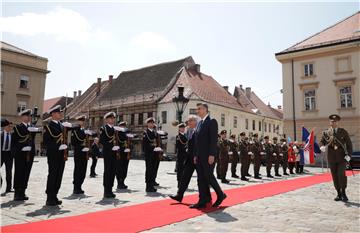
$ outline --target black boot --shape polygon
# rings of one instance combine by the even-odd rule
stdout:
[[[346,194],[345,189],[342,189],[342,194],[341,192],[342,197],[342,201],[347,202],[348,202],[348,198]]]
[[[178,194],[176,195],[170,195],[169,197],[174,200],[180,202],[182,202],[183,196]]]
[[[339,188],[337,191],[337,195],[334,199],[335,201],[339,201],[342,200],[342,196],[341,191]]]

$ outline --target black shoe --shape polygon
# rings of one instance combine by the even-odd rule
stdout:
[[[56,200],[55,201],[57,205],[61,205],[62,203],[63,202],[56,197]]]
[[[129,187],[124,184],[121,184],[117,186],[117,189],[121,189],[119,190],[123,189],[127,189]]]
[[[273,178],[275,177],[270,174],[266,176],[269,178]]]
[[[275,174],[276,177],[281,177],[281,175],[279,174]]]
[[[258,176],[253,177],[256,179],[262,179],[262,177]]]
[[[29,197],[25,195],[25,194],[24,192],[22,196],[23,200],[28,200],[29,198]]]
[[[239,176],[235,174],[231,176],[234,178],[239,178]]]
[[[212,207],[216,207],[220,206],[223,201],[227,198],[227,196],[224,192],[220,197],[218,197],[216,201],[212,206]]]
[[[146,190],[146,192],[155,192],[158,190],[153,187],[147,187]]]
[[[115,198],[116,196],[114,193],[110,192],[108,193],[104,193],[104,198]]]
[[[156,182],[154,182],[153,185],[156,186],[160,186],[160,184]]]
[[[83,193],[82,191],[78,189],[74,189],[73,192],[74,195],[84,194]]]
[[[207,203],[206,205],[206,203],[195,203],[197,204],[193,204],[189,206],[189,208],[194,209],[201,209],[206,208]]]
[[[252,175],[248,173],[246,176],[251,177]]]
[[[245,181],[249,181],[249,179],[245,177],[241,177],[241,180]]]
[[[13,200],[16,201],[24,201],[24,198],[22,196],[16,195],[15,195]]]
[[[95,174],[91,174],[90,177],[91,178],[95,178],[97,176]]]
[[[342,201],[347,202],[348,202],[348,196],[347,198],[346,194],[342,194]]]
[[[5,193],[10,193],[15,191],[11,189],[6,189]]]
[[[221,182],[226,184],[230,183],[230,181],[225,179],[222,179]]]
[[[285,172],[285,173],[282,174],[288,176],[289,174]]]
[[[337,195],[334,199],[334,201],[341,201],[342,199],[340,195]]]
[[[182,202],[183,196],[181,196],[177,194],[178,195],[170,195],[169,197],[174,200],[180,202]]]
[[[59,203],[55,200],[47,200],[46,202],[46,206],[57,206],[58,204],[56,203]]]

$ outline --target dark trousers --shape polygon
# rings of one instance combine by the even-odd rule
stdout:
[[[335,189],[337,190],[342,189],[346,189],[347,185],[347,177],[345,173],[346,169],[346,161],[342,162],[329,163],[329,165],[331,172],[332,177]]]
[[[290,174],[294,174],[295,162],[289,162],[288,165],[290,173]]]
[[[272,155],[267,155],[266,158],[266,169],[267,175],[271,175],[271,171],[273,160]]]
[[[287,173],[288,164],[288,160],[287,156],[285,156],[282,158],[282,162],[283,174]]]
[[[80,190],[86,176],[87,162],[88,162],[87,157],[85,152],[77,151],[75,151],[74,156],[74,166],[73,179],[74,189],[79,190]]]
[[[28,181],[29,179],[32,166],[34,157],[31,154],[29,157],[29,162],[27,159],[27,152],[17,152],[15,156],[15,164],[14,183],[14,187],[15,191],[19,190],[20,191],[25,191],[28,185]]]
[[[257,177],[260,175],[260,170],[261,160],[261,156],[258,154],[254,156],[254,176]]]
[[[128,170],[129,160],[127,154],[128,153],[120,153],[120,159],[115,162],[117,163],[116,170],[116,177],[118,185],[120,184],[124,184],[124,182],[127,176]],[[122,150],[124,150],[123,148]]]
[[[97,160],[96,156],[93,156],[92,159],[92,163],[90,169],[90,175],[93,176],[96,174],[95,170],[97,162]]]
[[[116,156],[114,152],[110,150],[111,151],[104,151],[104,167],[103,180],[104,192],[107,193],[112,193],[112,190],[114,182],[116,171]]]
[[[303,173],[304,165],[301,165],[299,161],[297,161],[296,164],[296,173],[301,174],[299,173]]]
[[[177,174],[178,188],[180,185],[180,181],[183,175],[183,174],[185,167],[184,155],[179,155],[178,153],[177,158]]]
[[[274,156],[274,161],[275,167],[274,165],[275,174],[278,175],[279,174],[280,162],[281,159],[280,156]]]
[[[219,158],[219,162],[218,167],[219,165],[219,170],[220,174],[219,175],[220,179],[226,179],[226,176],[228,168],[229,160],[229,156],[227,155],[220,155]]]
[[[54,150],[56,151],[47,150],[48,173],[47,182],[46,192],[48,196],[48,199],[54,199],[58,193],[59,189],[60,189],[62,180],[65,163],[63,153],[63,151]]]
[[[241,157],[241,177],[246,177],[244,176],[248,175],[248,172],[250,164],[250,157],[247,153],[246,155],[242,154]]]
[[[191,162],[189,158],[189,160],[185,162],[184,166],[184,170],[183,171],[182,176],[179,182],[178,195],[183,196],[188,187],[189,184],[192,176],[196,168],[192,160]]]
[[[153,181],[155,184],[158,173],[159,166],[160,162],[159,156],[160,155],[156,154],[155,166],[154,177]]]
[[[12,186],[12,174],[13,160],[14,160],[12,156],[10,151],[1,151],[1,168],[5,163],[6,177],[6,190],[11,190]]]
[[[157,155],[153,153],[146,153],[145,156],[145,164],[146,168],[145,175],[145,183],[149,186],[153,186],[156,177],[155,172],[156,174],[157,159],[156,157]]]
[[[231,170],[232,176],[236,175],[236,170],[239,158],[238,159],[238,155],[233,154],[231,158]]]
[[[198,174],[198,184],[199,194],[200,200],[199,198],[199,203],[206,203],[210,201],[211,199],[210,186],[214,189],[217,195],[218,196],[222,195],[222,191],[214,175],[214,164],[210,165],[209,165],[207,160],[205,161],[197,161],[196,167]]]

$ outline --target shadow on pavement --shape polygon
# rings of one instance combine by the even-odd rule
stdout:
[[[11,208],[16,207],[20,205],[27,206],[34,205],[34,203],[28,203],[24,201],[16,201],[12,200],[1,204],[1,208]]]
[[[238,219],[234,217],[230,214],[225,212],[223,212],[226,207],[221,207],[221,209],[217,211],[213,212],[207,213],[207,217],[208,216],[215,219],[218,222],[233,222],[238,221]]]
[[[95,203],[95,204],[104,205],[111,205],[116,206],[127,203],[128,202],[130,201],[123,201],[116,198],[103,198],[103,199]]]
[[[79,200],[92,197],[93,196],[89,196],[85,194],[72,194],[68,196],[63,198],[63,199],[70,200]]]
[[[114,192],[119,193],[132,193],[141,192],[139,190],[125,189],[118,189]]]
[[[31,212],[26,213],[26,216],[31,217],[43,216],[47,215],[48,218],[53,217],[51,216],[59,215],[71,212],[70,210],[62,210],[61,207],[57,206],[43,206],[42,208]]]
[[[145,196],[152,197],[162,197],[166,198],[169,196],[158,192],[147,192]]]
[[[352,206],[360,208],[360,203],[358,203],[349,201],[343,204],[348,207],[354,207]]]

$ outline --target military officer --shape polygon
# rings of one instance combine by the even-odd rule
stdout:
[[[99,138],[97,137],[95,137],[93,143],[91,147],[91,151],[92,163],[90,169],[90,176],[91,178],[95,178],[97,175],[95,171],[96,166],[98,158],[102,155],[101,154],[99,147]]]
[[[178,130],[179,132],[177,136],[176,137],[176,143],[177,163],[177,173],[178,189],[180,186],[180,181],[183,174],[185,164],[185,160],[187,157],[187,151],[186,153],[188,140],[187,137],[185,135],[185,130],[186,126],[184,123],[180,123],[179,125],[178,123]]]
[[[236,134],[235,136],[234,134],[230,136],[230,141],[229,139],[230,145],[229,157],[231,160],[231,169],[232,177],[235,178],[239,178],[239,177],[236,173],[237,163],[238,165],[239,159],[238,144],[236,141]]]
[[[149,117],[151,118],[146,119],[147,128],[143,133],[143,139],[142,144],[145,157],[146,173],[145,171],[146,192],[154,192],[158,191],[153,187],[155,186],[156,170],[157,160],[159,159],[156,151],[154,151],[157,145],[157,134],[154,128],[155,120],[153,117]]]
[[[248,181],[249,179],[245,176],[249,176],[248,171],[250,160],[249,149],[249,145],[247,141],[245,139],[246,135],[245,132],[241,132],[243,133],[240,133],[240,138],[239,147],[240,151],[241,169],[241,180]]]
[[[103,146],[104,168],[103,178],[104,194],[104,198],[114,198],[117,196],[112,192],[116,171],[116,163],[118,150],[121,149],[117,146],[116,137],[116,132],[114,126],[116,115],[114,112],[109,112],[104,115],[105,125],[101,127],[100,132],[100,142]]]
[[[18,201],[21,200],[29,200],[25,193],[25,191],[27,188],[30,174],[35,154],[35,144],[34,142],[35,134],[30,132],[29,127],[32,127],[31,122],[31,109],[27,109],[22,111],[18,114],[20,117],[21,123],[15,126],[11,139],[12,147],[15,160],[14,186],[15,191],[14,196],[14,200]]]
[[[321,141],[321,149],[324,153],[326,149],[325,146],[328,146],[328,154],[327,156],[333,180],[334,186],[337,191],[337,195],[334,201],[341,201],[347,202],[348,198],[346,194],[347,178],[345,173],[346,167],[346,163],[350,161],[352,152],[352,143],[348,133],[345,129],[338,127],[338,123],[341,119],[339,115],[334,114],[329,116],[330,124],[330,128],[324,132]]]
[[[6,177],[6,186],[5,193],[14,192],[12,189],[12,171],[14,158],[12,153],[11,146],[11,140],[12,123],[5,119],[1,119],[1,128],[2,126],[3,130],[1,133],[1,167],[4,163],[5,165]],[[2,185],[2,177],[1,179],[1,187]]]
[[[219,166],[219,176],[221,180],[222,183],[229,183],[229,180],[226,179],[227,169],[228,171],[229,157],[229,142],[227,139],[227,132],[226,130],[222,130],[220,133],[219,146],[219,161],[217,166]]]
[[[129,132],[127,128],[127,121],[123,121],[119,123],[119,127],[123,130],[117,131],[118,135],[119,145],[120,149],[119,154],[120,152],[120,158],[115,162],[117,162],[116,171],[116,177],[118,185],[117,184],[117,189],[126,189],[129,187],[125,184],[125,180],[127,176],[130,157],[130,153],[131,153],[130,149],[129,140]]]
[[[47,185],[46,190],[47,198],[46,205],[53,206],[62,204],[62,201],[57,198],[57,195],[61,185],[66,158],[67,148],[67,142],[65,141],[64,128],[66,126],[71,126],[69,125],[64,125],[59,121],[63,119],[63,116],[60,105],[56,105],[55,107],[51,108],[48,112],[51,116],[51,120],[44,128],[43,139],[43,143],[46,149],[46,153],[48,164],[48,170]]]
[[[77,122],[80,125],[72,130],[71,142],[74,150],[74,162],[73,183],[74,187],[73,188],[73,194],[83,194],[84,192],[81,187],[85,179],[87,166],[89,149],[87,143],[87,137],[86,132],[84,128],[86,118],[85,114],[80,116],[76,117]]]
[[[267,177],[272,178],[274,177],[271,174],[271,172],[272,164],[274,160],[273,149],[273,147],[269,140],[269,136],[265,136],[264,139],[264,151],[266,154],[266,167]]]
[[[283,138],[279,141],[281,142],[280,149],[280,153],[281,163],[283,170],[283,175],[290,175],[287,173],[288,163],[288,146],[285,138]]]
[[[253,153],[254,173],[254,178],[257,179],[261,179],[260,171],[261,161],[261,153],[260,155],[262,145],[258,139],[258,134],[256,133],[254,134],[253,135],[253,143],[250,148],[251,148],[251,152]]]
[[[273,137],[273,145],[272,143],[273,149],[273,156],[275,166],[274,167],[275,172],[275,176],[280,177],[281,177],[280,173],[279,172],[280,164],[282,159],[280,155],[281,151],[280,145],[278,143],[278,139],[277,137]]]

